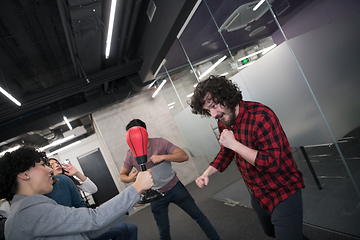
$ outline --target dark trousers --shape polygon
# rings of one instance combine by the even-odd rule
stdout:
[[[165,196],[162,198],[154,202],[151,202],[151,209],[158,227],[160,238],[162,240],[171,240],[170,231],[170,226],[168,214],[168,207],[171,202],[177,205],[183,210],[192,218],[196,221],[205,233],[209,239],[216,240],[220,239],[216,231],[208,219],[198,207],[190,194],[182,183],[179,181],[170,191],[164,192]]]
[[[252,206],[256,213],[259,219],[263,229],[266,235],[270,237],[276,238],[276,240],[300,240],[304,239],[308,240],[308,238],[302,233],[303,229],[303,210],[301,190],[297,190],[293,195],[278,204],[275,208],[272,213],[269,210],[261,208],[260,204],[257,202],[253,196],[251,196],[251,200]]]
[[[120,223],[106,232],[100,236],[96,238],[95,238],[91,240],[110,240],[108,239],[117,240],[137,240],[137,236],[138,232],[137,226],[131,223],[124,222],[120,222]]]

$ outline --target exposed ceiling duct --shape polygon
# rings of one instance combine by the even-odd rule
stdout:
[[[117,0],[112,43],[109,59],[104,58],[110,10],[111,0],[2,0],[0,10],[0,86],[21,102],[20,108],[0,93],[0,150],[16,142],[45,144],[59,138],[66,128],[63,118],[64,114],[73,126],[84,125],[80,119],[90,118],[92,112],[121,101],[143,90],[145,86],[154,81],[157,73],[159,78],[163,73],[159,67],[166,57],[166,68],[170,71],[188,64],[181,49],[175,47],[177,35],[182,32],[181,37],[191,60],[195,62],[203,61],[225,50],[225,46],[206,7],[197,0],[156,1],[146,0]],[[232,37],[227,39],[227,43],[231,48],[245,45],[268,36],[276,30],[275,23],[269,24],[271,17],[267,11],[260,19],[251,23],[251,28],[256,29],[266,23],[267,29],[250,38],[249,31],[242,29],[231,33]],[[224,22],[238,6],[238,1],[208,1],[207,2],[219,22]],[[282,7],[281,15],[285,16],[302,4],[303,0],[287,0],[286,8]],[[273,1],[274,9],[284,5],[282,1]],[[254,1],[240,1],[243,5]],[[193,17],[187,21],[194,7]],[[91,123],[88,131],[91,133]],[[182,28],[186,22],[186,29]],[[209,43],[201,46],[205,42]]]

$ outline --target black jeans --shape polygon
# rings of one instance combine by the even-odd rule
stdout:
[[[264,231],[267,236],[275,238],[278,240],[301,240],[303,239],[308,240],[308,238],[302,233],[303,229],[303,210],[301,190],[297,190],[293,195],[278,204],[275,208],[272,213],[269,210],[261,208],[260,204],[257,202],[253,196],[251,196],[251,200],[252,206],[256,213],[259,219],[261,224]]]
[[[198,207],[190,194],[182,183],[179,180],[173,188],[166,192],[164,192],[165,196],[162,198],[154,202],[151,202],[151,209],[158,227],[160,238],[162,240],[171,240],[170,231],[170,225],[168,215],[168,208],[170,203],[173,203],[177,205],[183,210],[192,218],[197,222],[209,239],[214,240],[218,240],[220,239],[216,231],[208,219]]]
[[[111,239],[116,240],[137,240],[138,231],[137,226],[131,223],[124,222],[120,222],[119,224],[113,227],[103,234],[91,240],[107,240]]]

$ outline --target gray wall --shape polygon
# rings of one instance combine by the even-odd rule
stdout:
[[[108,153],[104,157],[107,162],[114,162],[117,169],[115,170],[119,173],[123,164],[124,157],[126,152],[129,148],[125,140],[125,127],[129,121],[135,118],[139,118],[146,123],[149,137],[162,137],[168,140],[184,150],[188,153],[187,148],[183,140],[179,130],[161,94],[158,94],[155,99],[151,98],[153,91],[147,91],[110,107],[101,110],[93,114],[94,123],[96,126],[96,133],[103,147],[106,146]],[[186,185],[197,178],[198,174],[192,158],[190,157],[189,161],[182,163],[172,163],[173,167],[177,173],[181,181]]]

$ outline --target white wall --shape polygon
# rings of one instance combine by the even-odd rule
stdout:
[[[336,139],[340,138],[359,126],[360,120],[360,86],[359,81],[360,71],[358,57],[360,53],[360,48],[358,43],[360,39],[360,32],[353,29],[359,29],[360,15],[358,14],[327,25],[289,40],[290,45],[294,53],[328,123]],[[326,126],[310,91],[298,66],[285,42],[230,79],[239,84],[245,100],[252,100],[260,102],[272,108],[278,116],[292,147],[328,143],[333,141]]]

